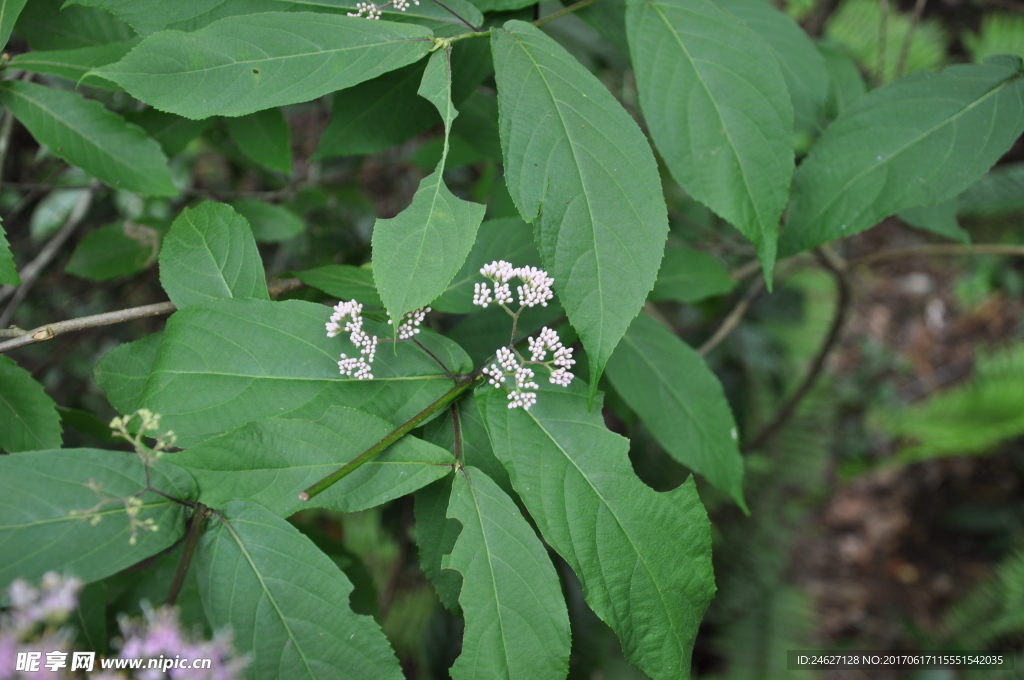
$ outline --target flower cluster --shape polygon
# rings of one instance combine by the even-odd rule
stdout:
[[[490,263],[481,268],[480,273],[491,281],[494,286],[493,292],[486,283],[475,283],[473,304],[485,308],[492,302],[502,306],[508,305],[513,299],[509,282],[514,278],[519,278],[522,283],[516,288],[521,307],[547,306],[547,302],[553,298],[552,286],[554,282],[545,271],[531,266],[515,268],[508,262],[501,260]]]
[[[161,415],[144,408],[138,410],[131,414],[113,418],[109,425],[114,437],[124,439],[130,443],[145,465],[151,465],[155,460],[159,459],[166,450],[173,446],[176,440],[176,436],[173,431],[159,432]],[[155,439],[155,443],[150,448],[143,440],[146,435]],[[138,426],[133,428],[132,426],[136,419],[140,420]],[[136,430],[133,435],[132,429]],[[147,432],[152,432],[149,436]]]
[[[348,333],[350,342],[360,350],[360,356],[350,358],[343,352],[338,363],[340,373],[361,380],[373,379],[371,365],[376,353],[379,338],[366,332],[363,328],[362,305],[355,300],[339,302],[333,309],[333,313],[326,325],[327,337],[335,337],[344,331]],[[429,306],[406,313],[396,330],[399,341],[411,340],[420,332],[427,313],[432,310]],[[388,324],[393,324],[389,314]]]
[[[99,501],[93,506],[84,510],[70,510],[69,516],[74,517],[89,518],[91,525],[95,526],[101,521],[103,516],[100,512],[109,504],[123,503],[125,510],[125,515],[128,519],[130,532],[129,545],[133,546],[137,544],[140,532],[156,532],[160,529],[153,518],[141,518],[140,513],[144,506],[144,502],[140,498],[141,493],[126,497],[116,497],[108,495],[103,488],[103,483],[92,478],[84,485],[98,495]]]
[[[573,350],[563,346],[556,332],[544,326],[536,338],[528,338],[531,356],[528,362],[514,350],[508,347],[499,348],[495,355],[495,362],[481,370],[487,377],[490,384],[496,388],[504,388],[509,377],[513,379],[514,387],[509,390],[508,397],[509,401],[508,408],[522,408],[527,411],[537,401],[536,393],[530,390],[539,390],[539,385],[534,381],[535,373],[528,365],[542,365],[548,367],[550,371],[549,382],[556,385],[567,387],[575,376],[568,370],[576,361],[572,358]],[[550,360],[547,357],[549,351],[554,353]]]
[[[577,362],[572,358],[574,350],[570,347],[564,347],[555,331],[546,327],[540,331],[537,337],[528,339],[531,355],[531,362],[558,367],[551,371],[549,381],[554,384],[566,387],[570,384],[575,375],[568,370]],[[548,350],[553,353],[552,359],[548,362],[547,357]]]
[[[376,20],[380,20],[383,9],[392,6],[398,11],[405,12],[412,4],[416,5],[420,4],[419,0],[395,0],[384,4],[378,5],[372,2],[358,2],[356,5],[356,12],[348,12],[347,15],[351,17],[360,17],[365,15],[367,19]]]
[[[433,310],[429,307],[425,307],[420,309],[414,310],[405,314],[401,323],[398,327],[397,332],[399,340],[408,340],[413,338],[416,334],[420,333],[420,327],[425,318],[426,314]],[[393,322],[388,312],[388,323],[390,326]]]
[[[62,627],[77,605],[77,597],[84,583],[77,578],[61,576],[55,572],[49,572],[44,575],[38,588],[24,580],[17,579],[11,583],[7,590],[10,606],[6,613],[0,615],[0,680],[14,678],[18,653],[35,652],[43,648],[57,655],[66,654],[71,648],[72,632]],[[40,669],[38,677],[66,677]]]

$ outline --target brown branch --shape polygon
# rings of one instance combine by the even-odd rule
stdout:
[[[747,452],[761,448],[778,433],[794,413],[797,407],[817,381],[824,367],[827,358],[839,339],[848,313],[851,299],[851,289],[845,273],[846,264],[823,249],[819,248],[814,251],[824,268],[828,270],[836,280],[838,291],[835,316],[828,334],[803,381],[792,396],[777,413],[774,419],[755,436],[741,446],[741,451]]]
[[[719,344],[737,327],[753,301],[764,288],[764,277],[758,277],[749,287],[712,336],[701,345],[697,350],[700,355],[705,356]]]
[[[172,580],[165,602],[169,606],[175,605],[182,588],[202,531],[203,526],[212,512],[208,507],[202,504],[197,504],[191,519],[182,554]]]
[[[49,340],[60,335],[103,326],[112,325],[149,317],[171,314],[178,309],[171,301],[153,304],[94,315],[44,325],[5,342],[0,343],[0,354],[28,345]],[[272,284],[269,288],[272,298],[302,287],[304,283],[297,279],[283,279]]]
[[[858,267],[870,265],[889,260],[918,256],[958,256],[981,255],[995,255],[1024,256],[1024,245],[1004,244],[977,244],[968,246],[959,244],[924,244],[922,245],[880,252],[848,260],[848,267]]]

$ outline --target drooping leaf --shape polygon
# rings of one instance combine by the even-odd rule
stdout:
[[[184,150],[188,143],[200,135],[210,124],[210,120],[195,121],[190,119],[157,110],[153,108],[147,108],[141,111],[128,113],[125,117],[128,121],[141,127],[154,139],[159,143],[168,156],[172,156]]]
[[[372,240],[375,284],[383,303],[393,319],[398,319],[408,312],[425,306],[442,293],[462,266],[476,239],[476,234],[485,212],[485,206],[460,199],[450,192],[443,179],[443,171],[448,149],[447,139],[453,119],[458,115],[451,100],[451,77],[450,50],[434,51],[429,61],[418,92],[435,106],[445,124],[445,148],[435,172],[423,179],[409,207],[393,219],[378,219],[374,226]]]
[[[655,143],[675,179],[689,193],[739,229],[755,244],[768,284],[776,257],[779,220],[786,203],[794,165],[792,148],[793,112],[784,77],[772,51],[762,38],[733,15],[708,0],[628,0],[627,5],[627,28],[642,110]]]
[[[442,562],[444,568],[457,570],[464,576],[460,599],[466,622],[462,652],[451,671],[453,680],[486,677],[490,678],[563,680],[567,675],[570,640],[568,616],[558,577],[544,547],[511,499],[478,468],[463,467],[455,477],[447,514],[464,525],[453,550]]]
[[[270,108],[237,118],[229,118],[226,122],[229,133],[232,139],[244,155],[262,166],[288,174],[292,173],[291,142],[290,130],[280,110],[276,108]]]
[[[371,617],[353,614],[348,603],[352,584],[337,565],[292,525],[252,501],[235,500],[221,510],[226,521],[215,517],[202,537],[195,557],[202,603],[212,628],[232,628],[236,647],[253,658],[247,675],[255,680],[283,678],[376,678],[401,680],[403,673],[380,628]]]
[[[585,385],[567,389],[544,386],[539,390],[538,401],[529,411],[508,408],[505,393],[487,386],[476,393],[495,452],[510,472],[513,484],[547,542],[568,562],[581,580],[588,605],[618,634],[626,658],[656,680],[688,678],[692,649],[699,624],[714,591],[709,524],[692,479],[669,493],[658,493],[643,484],[633,473],[628,457],[628,441],[606,429],[598,402],[589,413]]]
[[[61,571],[89,582],[104,578],[170,546],[183,535],[185,519],[192,512],[185,506],[152,492],[145,492],[139,497],[143,503],[137,517],[138,522],[153,519],[158,531],[137,530],[134,545],[130,542],[132,531],[123,500],[142,491],[148,485],[142,464],[137,454],[91,449],[68,449],[17,453],[0,457],[0,550],[5,557],[0,564],[0,588],[4,588],[16,577],[35,580],[48,571]],[[195,499],[196,487],[189,475],[173,465],[159,463],[150,470],[150,486],[174,498],[187,501]],[[100,493],[89,487],[90,482],[100,486]],[[92,524],[97,515],[101,521]]]
[[[194,208],[186,208],[174,221],[165,239],[159,255],[161,283],[171,300],[179,308],[216,298],[250,298],[269,299],[262,262],[250,228],[246,220],[226,204],[204,202]]]
[[[9,66],[31,72],[58,76],[77,83],[89,70],[115,62],[124,57],[138,41],[124,41],[95,46],[77,48],[69,50],[34,51],[18,55],[11,59]],[[102,88],[112,88],[112,85],[104,81],[95,80],[89,85]]]
[[[412,436],[406,436],[309,502],[299,501],[298,494],[375,444],[395,428],[387,421],[355,409],[334,407],[316,421],[273,418],[255,422],[175,455],[174,462],[190,471],[200,485],[200,502],[217,508],[232,498],[246,498],[262,505],[279,516],[286,517],[303,508],[322,507],[343,512],[353,512],[375,506],[409,493],[449,473],[455,459],[444,449]]]
[[[57,448],[61,445],[61,427],[55,404],[39,383],[32,378],[31,374],[8,357],[0,356],[0,448],[9,452]]]
[[[19,17],[15,27],[18,34],[27,41],[33,50],[67,50],[86,47],[94,47],[129,40],[136,35],[134,29],[100,8],[76,6],[64,7],[65,0],[33,0],[27,4]]]
[[[491,34],[498,89],[502,146],[505,160],[506,183],[520,213],[529,222],[540,220],[536,232],[543,263],[555,282],[554,288],[589,357],[591,380],[595,385],[612,351],[651,290],[662,255],[668,228],[665,204],[653,155],[640,129],[604,86],[573,57],[534,26],[513,20]]]
[[[339,374],[337,364],[341,351],[350,356],[357,351],[345,337],[326,338],[325,325],[332,311],[327,306],[299,301],[274,302],[248,299],[225,299],[194,305],[171,316],[143,396],[143,405],[164,416],[163,424],[178,433],[178,445],[186,447],[249,422],[272,416],[318,418],[332,405],[361,409],[395,424],[403,423],[453,386],[451,380],[430,356],[409,342],[379,349],[373,364],[373,380],[356,380]],[[464,352],[453,343],[433,333],[423,332],[416,338],[447,364],[452,373],[467,373],[472,367]],[[364,326],[369,333],[383,335],[390,332],[389,326],[367,320]],[[324,405],[317,414],[287,415],[313,402]]]
[[[78,243],[65,269],[69,273],[91,280],[105,280],[135,273],[146,269],[156,261],[160,249],[161,235],[156,229],[141,223],[127,220],[105,226],[91,232]]]
[[[955,65],[938,74],[918,72],[870,92],[849,107],[823,134],[799,168],[794,179],[794,196],[782,238],[781,252],[792,254],[864,230],[899,210],[942,202],[956,196],[984,174],[1024,131],[1024,83],[1020,58],[1008,58],[980,65]],[[907,121],[897,127],[891,124],[895,119]]]
[[[356,84],[418,60],[431,48],[430,31],[418,26],[324,14],[272,13],[227,17],[186,35],[179,31],[164,31],[147,37],[122,61],[93,71],[97,75],[117,83],[134,96],[159,109],[196,119],[217,115],[239,116],[268,108],[307,101]]]
[[[373,274],[371,269],[346,265],[328,265],[294,273],[295,276],[307,284],[341,300],[350,300],[354,299],[365,305],[382,306],[380,297],[373,282]]]
[[[0,100],[20,122],[24,124],[39,143],[48,147],[52,153],[113,187],[127,189],[144,195],[163,196],[177,195],[177,190],[171,182],[166,158],[157,143],[136,127],[127,123],[115,113],[107,110],[97,102],[88,100],[74,93],[18,80],[0,82]]]
[[[224,2],[224,0],[176,0],[172,3],[161,0],[71,0],[68,4],[102,8],[129,24],[141,35],[145,36],[160,30],[173,23],[184,21],[205,14]]]
[[[131,342],[122,344],[112,349],[99,360],[94,369],[95,380],[105,393],[109,402],[121,414],[131,414],[140,408],[142,395],[151,372],[163,337],[164,332],[160,331]]]
[[[17,20],[27,1],[28,0],[0,0],[0,48],[6,45]]]
[[[446,514],[451,494],[453,476],[448,476],[418,490],[415,494],[415,535],[420,563],[424,573],[431,582],[441,602],[449,611],[457,612],[459,595],[462,588],[462,575],[454,569],[442,569],[442,559],[451,553],[461,529],[459,522],[449,519]]]
[[[293,212],[282,206],[255,199],[239,199],[231,203],[232,207],[248,221],[255,239],[259,242],[270,243],[287,241],[302,233],[305,229],[305,225],[302,219]]]
[[[734,288],[736,283],[722,262],[710,254],[682,245],[674,245],[667,248],[655,285],[650,297],[654,301],[671,300],[687,303],[694,303],[708,298],[726,294]]]
[[[6,238],[6,234],[2,224],[2,220],[0,220],[0,284],[17,285],[21,283],[20,277],[17,272],[16,266],[10,249],[10,245]]]
[[[717,4],[735,16],[763,39],[776,58],[786,83],[793,107],[796,130],[815,131],[821,126],[821,118],[828,94],[829,81],[823,57],[805,31],[791,18],[770,4],[756,0],[715,0]]]
[[[742,485],[743,463],[739,450],[736,424],[721,385],[699,354],[668,330],[647,315],[641,313],[631,325],[608,365],[608,376],[616,390],[639,416],[661,446],[676,460],[702,476],[731,497],[745,510]]]

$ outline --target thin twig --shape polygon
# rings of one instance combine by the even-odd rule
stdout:
[[[705,356],[721,343],[739,324],[751,304],[764,288],[764,277],[757,277],[749,287],[712,336],[701,345],[697,350],[700,355]]]
[[[910,19],[910,23],[901,46],[894,77],[899,79],[903,74],[911,43],[912,38],[920,22],[927,0],[916,0]]]
[[[475,32],[484,32],[484,29],[475,26],[451,8],[439,0],[433,0],[433,2],[451,14],[469,28]]]
[[[0,343],[0,354],[31,344],[48,340],[63,334],[155,316],[171,314],[178,309],[171,301],[153,304],[67,320],[49,324],[36,328],[10,340]],[[269,289],[272,297],[303,287],[304,283],[297,279],[283,279],[272,284]]]
[[[417,339],[414,336],[411,341],[432,359],[443,369],[447,376],[455,382],[457,382],[457,379],[447,365],[430,350]]]
[[[778,412],[772,421],[741,447],[741,451],[747,452],[761,448],[779,432],[793,414],[801,401],[809,392],[819,378],[828,357],[840,337],[850,305],[851,297],[850,286],[845,273],[846,265],[835,256],[818,247],[815,252],[823,266],[833,275],[837,283],[838,293],[835,316],[828,334],[803,381],[794,393]]]
[[[459,408],[457,402],[450,405],[453,424],[453,455],[457,462],[461,463],[462,436],[461,435],[461,425],[459,413]]]
[[[203,526],[211,513],[210,509],[202,504],[197,504],[191,519],[182,554],[173,577],[165,602],[169,606],[174,606],[180,593],[202,531]]]
[[[598,1],[596,0],[580,0],[573,4],[537,20],[532,23],[536,26],[541,26],[547,23],[563,16],[577,11]]]
[[[43,271],[57,255],[64,244],[82,222],[92,202],[95,190],[91,188],[81,196],[72,209],[66,223],[42,249],[34,260],[20,271],[21,282],[20,286],[7,285],[0,289],[0,302],[13,294],[11,301],[0,317],[0,328],[7,326],[18,308]]]
[[[0,128],[0,178],[2,178],[2,172],[7,153],[9,146],[11,136],[13,129],[14,117],[10,112],[5,110],[3,113],[3,122]]]
[[[847,264],[851,267],[858,267],[870,265],[889,260],[918,256],[950,256],[995,255],[1024,256],[1024,245],[1006,244],[977,244],[973,245],[949,244],[924,244],[916,246],[890,250],[872,254],[849,260]]]

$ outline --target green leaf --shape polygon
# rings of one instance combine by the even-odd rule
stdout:
[[[589,411],[585,386],[567,389],[544,385],[539,391],[537,404],[528,411],[508,408],[505,392],[486,386],[476,392],[495,452],[511,474],[512,482],[547,542],[567,561],[580,578],[587,603],[618,634],[626,659],[657,680],[688,678],[692,648],[703,614],[714,592],[709,522],[692,479],[670,493],[656,493],[634,476],[628,457],[628,441],[606,429],[599,404]]]
[[[252,423],[175,455],[173,461],[191,472],[200,486],[200,501],[217,508],[232,498],[245,498],[259,503],[275,514],[286,517],[303,508],[322,507],[343,512],[353,512],[375,506],[412,492],[449,473],[455,460],[446,450],[412,436],[405,437],[309,502],[299,501],[299,493],[357,456],[391,432],[394,426],[380,418],[354,409],[334,407],[316,421],[273,418]]]
[[[498,89],[501,137],[508,188],[522,216],[529,222],[539,219],[536,236],[545,267],[555,281],[555,290],[589,357],[591,382],[595,385],[610,355],[653,286],[667,236],[667,213],[654,157],[640,129],[604,86],[572,56],[538,29],[524,22],[510,21],[501,29],[493,29],[492,42]]]
[[[88,71],[121,60],[138,42],[134,40],[66,50],[34,51],[18,55],[11,59],[9,66],[31,72],[58,76],[77,83]],[[114,89],[112,85],[104,81],[93,81],[89,85],[107,89]]]
[[[1024,163],[1017,162],[998,166],[962,193],[958,199],[958,210],[961,214],[973,216],[994,216],[1024,211]]]
[[[155,262],[160,249],[161,235],[157,230],[146,225],[127,220],[95,229],[79,242],[65,268],[66,272],[91,280],[105,280],[136,273],[146,269]]]
[[[271,13],[226,17],[194,32],[166,31],[149,36],[122,61],[96,70],[94,74],[116,82],[134,96],[162,110],[197,119],[214,115],[239,116],[272,107],[308,101],[328,93],[351,86],[420,59],[431,48],[430,30],[417,26],[314,13]]]
[[[485,206],[465,201],[453,195],[443,181],[443,172],[447,151],[447,137],[457,113],[451,101],[451,79],[450,50],[435,50],[428,63],[419,91],[420,95],[434,104],[441,116],[445,127],[445,148],[435,172],[423,179],[409,207],[393,219],[377,219],[374,227],[372,240],[375,284],[392,319],[399,319],[408,312],[426,306],[445,290],[465,261],[476,239],[477,231],[486,210]]]
[[[141,35],[147,35],[160,30],[175,22],[184,21],[205,14],[224,2],[224,0],[176,0],[170,3],[163,0],[70,0],[67,4],[98,7],[110,12],[130,25]]]
[[[920,71],[869,93],[852,105],[824,132],[798,170],[794,180],[794,197],[782,239],[782,252],[789,255],[867,229],[896,211],[950,200],[982,176],[1024,131],[1024,79],[1019,58],[1009,58],[998,63],[953,66],[938,74]],[[893,127],[892,120],[906,121]]]
[[[827,119],[834,120],[851,105],[865,94],[866,90],[864,79],[854,61],[840,47],[820,42],[817,46],[824,59],[829,79],[829,94],[826,102],[825,113]]]
[[[33,580],[48,571],[61,571],[91,582],[118,572],[174,544],[183,535],[186,516],[192,512],[184,506],[154,492],[142,493],[138,521],[153,520],[158,531],[138,531],[135,545],[129,543],[132,534],[123,499],[141,492],[148,484],[140,458],[136,454],[92,449],[67,449],[52,451],[36,451],[0,456],[0,550],[6,557],[0,565],[0,587],[4,587],[17,577]],[[187,473],[172,465],[160,463],[150,469],[150,486],[174,498],[187,501],[195,498],[195,485]],[[109,500],[94,514],[71,516],[72,510],[82,513],[94,508],[103,500]],[[91,481],[103,486],[101,495],[87,486]],[[91,522],[97,515],[101,518],[94,526]]]
[[[267,168],[288,174],[292,173],[291,142],[290,130],[279,108],[270,108],[237,118],[229,118],[226,122],[230,136],[243,154],[255,162]]]
[[[86,100],[77,94],[23,81],[9,80],[0,82],[0,100],[40,143],[48,147],[52,153],[113,187],[127,189],[144,195],[163,196],[177,195],[177,190],[171,182],[166,158],[157,144],[140,130],[94,101]]]
[[[110,404],[121,414],[131,414],[140,408],[142,396],[162,341],[164,332],[160,331],[131,342],[122,344],[107,352],[97,363],[94,369],[95,381],[105,393]]]
[[[246,220],[228,205],[206,201],[194,208],[186,208],[172,224],[161,249],[159,258],[161,283],[171,300],[179,308],[216,298],[250,298],[269,299],[262,262],[254,238]]]
[[[253,658],[247,676],[256,680],[283,678],[374,678],[399,680],[403,677],[397,661],[378,625],[370,617],[353,614],[348,601],[353,586],[337,565],[293,526],[256,503],[237,499],[221,509],[226,521],[217,518],[202,536],[196,558],[200,591],[207,616],[213,629],[232,628],[236,647]]]
[[[829,80],[823,57],[806,32],[791,18],[770,4],[756,0],[716,0],[717,4],[735,16],[763,39],[775,57],[783,75],[793,106],[795,127],[799,130],[814,132],[821,126],[821,118],[828,94]]]
[[[710,254],[681,245],[675,245],[667,247],[657,281],[649,298],[656,301],[673,300],[691,304],[709,298],[726,294],[734,288],[736,283],[722,262]]]
[[[152,108],[147,108],[141,111],[126,113],[126,119],[142,128],[154,139],[159,143],[168,156],[173,156],[185,149],[188,143],[200,135],[210,124],[211,120],[195,121],[172,114],[162,112]]]
[[[506,260],[518,266],[540,266],[540,257],[534,242],[531,228],[518,217],[487,220],[480,225],[475,243],[462,267],[449,284],[442,295],[431,303],[432,308],[443,312],[465,314],[480,309],[472,304],[475,283],[485,282],[480,273],[481,266],[496,260]]]
[[[458,611],[458,601],[462,586],[462,574],[452,569],[442,569],[442,559],[451,553],[461,529],[460,523],[447,518],[446,514],[454,476],[449,475],[415,492],[415,525],[414,534],[418,549],[419,560],[424,573],[431,582],[442,604],[453,613]]]
[[[56,448],[61,445],[61,426],[55,403],[45,392],[41,384],[34,380],[29,372],[7,357],[0,356],[0,448],[10,452],[39,449]]]
[[[305,225],[302,219],[293,212],[282,206],[255,199],[240,199],[232,202],[231,206],[249,222],[253,235],[257,242],[270,243],[287,241],[302,233],[305,229]]]
[[[35,50],[66,50],[85,47],[93,47],[132,39],[136,34],[132,28],[107,12],[98,8],[74,6],[63,8],[65,0],[33,0],[24,7],[15,27],[16,31]]]
[[[0,220],[0,284],[18,285],[22,282],[17,272],[16,266],[10,249],[10,245],[6,238],[6,234],[2,224],[2,220]]]
[[[473,678],[543,679],[560,680],[567,676],[570,645],[569,620],[558,577],[544,547],[511,499],[479,469],[465,466],[456,474],[447,514],[464,525],[453,550],[442,562],[444,568],[457,570],[464,576],[460,599],[466,622],[461,654],[451,670],[452,679]]]
[[[913,227],[925,230],[964,244],[969,245],[971,241],[969,233],[961,227],[957,218],[957,200],[953,199],[942,203],[903,210],[898,215],[902,220]]]
[[[792,148],[793,112],[784,77],[767,42],[733,15],[708,0],[628,0],[627,5],[627,30],[642,110],[655,143],[676,181],[689,193],[739,229],[755,244],[769,286],[776,255],[779,220],[786,203],[794,165]]]
[[[26,4],[27,0],[0,0],[0,47],[6,46],[7,43],[18,17]]]
[[[312,402],[327,404],[317,415],[291,415],[316,420],[330,405],[358,408],[396,424],[403,423],[449,389],[453,383],[431,357],[409,342],[379,349],[373,365],[374,380],[357,380],[339,375],[337,363],[340,351],[352,356],[355,349],[344,337],[326,338],[325,326],[330,316],[330,307],[301,301],[215,300],[181,310],[171,317],[143,395],[143,405],[164,416],[163,424],[177,433],[179,445],[185,447],[244,424],[271,416],[283,416]],[[423,332],[416,338],[445,361],[454,373],[468,372],[472,367],[461,348],[433,333]],[[363,326],[371,335],[389,332],[389,326],[367,320]]]
[[[340,300],[350,300],[354,299],[365,305],[381,307],[382,303],[373,281],[373,273],[371,269],[346,265],[329,265],[294,273],[295,276],[305,283],[326,293]]]
[[[736,424],[721,385],[699,354],[649,316],[641,314],[632,324],[608,364],[608,376],[615,389],[638,415],[661,446],[671,457],[701,475],[747,510],[743,495],[743,462],[739,450]]]

